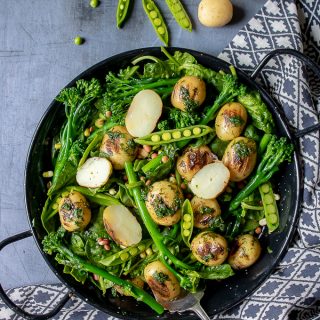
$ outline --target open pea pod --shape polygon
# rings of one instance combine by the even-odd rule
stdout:
[[[186,245],[190,248],[190,242],[193,230],[194,218],[193,214],[193,210],[190,202],[187,198],[183,203],[182,207],[182,211],[181,228],[181,233],[182,239]]]
[[[272,187],[270,182],[265,183],[258,187],[260,188],[259,189],[264,209],[266,221],[267,223],[269,233],[271,233],[277,229],[279,225],[279,215],[277,206],[275,198]]]
[[[118,265],[123,263],[129,260],[145,251],[146,249],[152,245],[153,241],[150,239],[146,240],[143,240],[138,244],[127,248],[115,253],[115,254],[105,257],[100,260],[96,260],[96,262],[108,267]]]
[[[157,132],[152,133],[143,137],[135,139],[134,141],[139,144],[144,145],[157,145],[168,144],[180,141],[192,139],[201,137],[213,132],[213,129],[208,126],[204,125],[195,125],[197,126],[192,126],[179,129],[165,130]]]

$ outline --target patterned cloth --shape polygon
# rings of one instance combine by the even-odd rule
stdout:
[[[320,167],[319,132],[314,132],[300,139],[301,156],[304,173],[304,189],[302,211],[297,234],[292,246],[272,276],[253,294],[236,307],[214,317],[213,319],[245,320],[254,319],[270,320],[275,319],[308,319],[320,313],[320,180],[319,173]],[[320,65],[320,0],[301,0],[296,2],[292,0],[269,0],[258,13],[236,36],[227,48],[218,56],[250,74],[254,68],[269,51],[278,48],[292,48],[302,51]],[[319,122],[320,92],[319,81],[294,58],[288,55],[271,60],[262,73],[260,80],[262,85],[266,87],[283,108],[290,123],[294,128],[301,129]],[[67,291],[63,285],[32,286],[9,290],[10,297],[27,311],[40,313],[49,311]],[[54,319],[80,319],[91,320],[103,319],[114,320],[74,296]],[[20,319],[15,314],[0,302],[0,311],[1,319]]]

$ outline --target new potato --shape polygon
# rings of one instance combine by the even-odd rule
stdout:
[[[199,20],[204,26],[211,27],[221,27],[229,23],[233,16],[233,8],[232,3],[228,0],[202,0],[198,7],[198,16]]]

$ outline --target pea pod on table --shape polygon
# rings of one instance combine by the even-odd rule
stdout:
[[[143,7],[148,17],[151,22],[156,33],[160,40],[167,46],[168,46],[169,40],[169,35],[167,27],[164,19],[160,11],[153,0],[142,0]]]
[[[260,194],[262,199],[265,215],[266,220],[269,232],[270,233],[271,233],[277,229],[279,225],[279,215],[277,206],[274,194],[272,188],[271,184],[272,183],[268,182],[263,184],[259,187]]]
[[[191,32],[192,30],[192,24],[190,18],[187,13],[183,5],[180,0],[166,0],[167,5],[175,19],[178,24],[183,28]]]
[[[117,12],[116,13],[117,27],[120,28],[127,17],[129,13],[129,9],[131,4],[131,0],[118,0]]]
[[[182,207],[182,211],[181,228],[181,233],[182,239],[187,246],[190,247],[190,242],[193,230],[194,219],[192,207],[190,202],[187,198],[183,203]]]
[[[179,129],[167,130],[152,133],[143,137],[135,139],[134,141],[139,144],[146,145],[159,145],[171,143],[189,139],[198,138],[207,134],[213,131],[210,127],[203,125],[199,125],[195,126],[192,126]]]

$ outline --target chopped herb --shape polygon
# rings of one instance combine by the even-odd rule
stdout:
[[[166,274],[162,272],[159,272],[155,271],[152,276],[153,276],[154,279],[161,284],[164,284],[165,282],[165,281],[169,280],[169,276]]]
[[[125,135],[123,133],[116,131],[110,131],[108,132],[107,133],[107,134],[111,140],[116,140],[121,138]]]
[[[267,248],[267,252],[270,254],[274,251],[268,246]]]
[[[237,141],[233,146],[233,148],[235,151],[236,156],[241,160],[245,159],[247,157],[253,152],[255,151],[253,146],[248,144],[243,141]]]
[[[180,90],[180,94],[179,94],[182,99],[183,102],[185,106],[185,110],[188,111],[186,112],[193,111],[199,106],[197,102],[190,98],[189,90],[183,86],[181,86]]]
[[[204,206],[199,209],[199,213],[202,215],[206,214],[210,214],[214,212],[215,210],[212,208],[205,206]]]
[[[233,115],[229,117],[228,116],[228,121],[235,126],[240,126],[244,124],[244,121],[241,116],[237,115]]]
[[[71,202],[70,202],[67,200],[66,200],[61,207],[61,209],[67,210],[71,210],[72,208]]]

